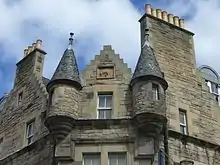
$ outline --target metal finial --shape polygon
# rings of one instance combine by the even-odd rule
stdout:
[[[69,38],[72,38],[74,34],[74,33],[71,32],[70,35],[71,37]]]
[[[69,42],[68,49],[72,49],[73,41],[73,37],[74,33],[71,32],[70,35]]]

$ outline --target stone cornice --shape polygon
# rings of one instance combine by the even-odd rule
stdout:
[[[129,127],[132,121],[132,118],[119,118],[117,119],[82,119],[76,120],[75,125],[77,127],[83,127],[100,129],[104,129],[111,128],[111,126],[118,125],[122,127]]]

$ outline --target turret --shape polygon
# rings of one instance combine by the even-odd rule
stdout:
[[[70,33],[71,36],[69,40],[69,46],[65,51],[53,75],[51,80],[47,86],[47,90],[49,94],[49,104],[47,113],[47,117],[45,123],[46,126],[49,130],[56,142],[57,143],[68,135],[74,126],[74,121],[77,119],[79,111],[79,93],[82,87],[80,81],[79,72],[76,60],[72,46],[73,40],[73,33]]]
[[[167,121],[166,116],[165,90],[167,89],[168,85],[165,79],[157,61],[153,50],[148,40],[148,29],[146,29],[145,32],[144,44],[142,45],[141,52],[130,84],[132,92],[133,100],[133,118],[136,124],[137,132],[138,136],[141,136],[139,139],[143,138],[145,142],[148,141],[148,145],[144,148],[149,148],[149,150],[144,153],[140,153],[143,148],[143,144],[137,148],[137,156],[145,156],[149,157],[153,159],[154,155],[159,149],[159,140],[162,134],[164,126],[165,126]]]

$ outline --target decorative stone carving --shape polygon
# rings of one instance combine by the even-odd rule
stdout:
[[[97,79],[109,79],[114,78],[114,67],[112,66],[110,67],[98,67],[97,70]]]

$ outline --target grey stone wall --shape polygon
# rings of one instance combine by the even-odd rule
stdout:
[[[26,131],[26,124],[30,121],[34,119],[35,120],[34,135],[34,141],[35,141],[45,136],[48,132],[44,125],[44,113],[42,113],[46,110],[47,98],[47,94],[45,88],[42,81],[42,76],[39,80],[34,70],[35,66],[36,54],[30,54],[18,64],[17,73],[16,75],[14,88],[12,89],[5,105],[0,123],[0,135],[3,139],[2,146],[2,151],[0,154],[0,160],[5,158],[10,155],[20,150],[21,150],[27,146]],[[21,91],[23,94],[23,98],[20,104],[18,106],[18,96]]]
[[[131,98],[129,86],[131,75],[131,69],[127,65],[114,50],[112,47],[107,45],[108,46],[104,46],[99,55],[96,55],[94,60],[91,60],[90,64],[82,71],[83,87],[81,95],[81,118],[87,119],[90,118],[97,118],[97,101],[99,92],[113,92],[113,117],[116,118],[129,117],[132,109]],[[99,77],[99,67],[107,69],[105,71],[109,73],[109,75],[113,73],[112,77],[103,78]]]
[[[27,147],[23,148],[24,149],[19,150],[11,155],[10,154],[7,158],[0,160],[0,165],[40,165],[49,165],[52,161],[52,156],[51,154],[53,149],[48,140],[49,139],[43,138],[33,143]]]
[[[65,115],[75,118],[73,119],[77,119],[80,113],[79,110],[79,99],[80,101],[79,95],[79,91],[74,88],[75,87],[64,85],[56,85],[54,88],[54,92],[53,92],[51,100],[51,104],[49,108],[48,115],[48,116],[61,115]]]

